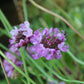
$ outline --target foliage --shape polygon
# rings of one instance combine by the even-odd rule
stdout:
[[[67,34],[68,32],[67,40],[67,44],[69,44],[69,51],[66,53],[62,53],[62,58],[58,60],[57,59],[51,60],[47,60],[43,57],[37,60],[33,60],[26,52],[26,50],[20,49],[21,54],[23,57],[23,58],[19,60],[23,60],[24,64],[24,72],[21,70],[16,66],[12,64],[15,68],[20,74],[20,75],[24,75],[22,76],[20,76],[16,79],[9,79],[12,84],[16,83],[20,84],[24,82],[24,84],[45,84],[49,84],[49,81],[53,81],[56,84],[56,80],[60,81],[64,81],[67,84],[77,84],[81,83],[84,84],[84,66],[83,60],[84,62],[84,46],[83,48],[84,44],[83,39],[77,35],[74,31],[61,20],[57,17],[55,17],[51,15],[40,10],[34,6],[30,3],[31,4],[26,4],[28,9],[27,9],[28,11],[25,10],[25,4],[23,1],[23,11],[24,9],[25,20],[27,20],[28,19],[31,24],[30,26],[34,31],[40,28],[44,28],[43,29],[46,27],[48,28],[52,27],[56,28],[56,27],[60,29],[60,30],[64,29]],[[42,6],[62,16],[69,21],[70,24],[75,27],[76,30],[84,36],[84,28],[83,30],[84,22],[84,8],[84,1],[82,0],[46,0],[34,0]],[[0,28],[0,36],[1,38],[4,34],[5,35],[10,38],[11,38],[9,31],[13,29],[13,27],[6,18],[2,11],[0,9],[0,19],[2,23],[3,24],[5,29]],[[5,51],[9,51],[1,42],[0,44],[0,48],[4,49]],[[11,61],[7,59],[5,55],[1,50],[0,52],[1,56],[6,59],[11,63]],[[0,80],[0,84],[7,84],[6,81],[7,80]],[[27,15],[28,13],[28,17]],[[14,54],[13,52],[12,54]],[[62,4],[63,3],[65,4]],[[80,81],[77,81],[78,80]]]

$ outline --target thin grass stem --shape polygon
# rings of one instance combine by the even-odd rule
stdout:
[[[0,60],[1,66],[2,68],[6,79],[8,84],[10,84],[10,82],[7,75],[5,70],[4,67],[1,57],[0,56]]]

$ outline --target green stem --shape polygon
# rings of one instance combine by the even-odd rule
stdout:
[[[24,84],[28,84],[27,83],[24,79],[20,79],[22,80],[23,83],[24,81]]]
[[[5,58],[10,64],[12,64],[13,67],[20,73],[25,77],[26,75],[14,64],[5,56],[1,50],[0,51],[1,56]]]
[[[48,78],[49,78],[56,84],[57,84],[56,80],[55,80],[44,71],[33,59],[26,53],[27,57],[31,60],[36,67]]]
[[[21,47],[20,50],[20,54],[21,54],[24,67],[25,73],[27,77],[26,76],[28,84],[30,84],[29,79],[27,68],[27,66],[25,60],[25,56],[24,51]]]
[[[52,59],[51,62],[56,71],[60,74],[59,75],[63,77],[64,78],[63,74],[60,72],[54,63]]]
[[[30,61],[31,60],[25,59],[29,66],[32,66],[32,71],[29,70],[29,73],[37,77],[37,78],[41,76],[42,78],[43,74],[38,74],[37,68],[35,68],[34,64]],[[34,71],[33,72],[33,70],[34,70]]]
[[[2,44],[0,42],[0,47],[4,49],[6,51],[7,51],[17,58],[18,60],[22,60],[21,59],[19,56],[12,52]]]
[[[14,64],[11,62],[12,61],[8,59],[0,49],[0,55],[10,63],[18,72],[26,78],[26,75],[19,69],[21,68],[19,68]],[[33,80],[29,78],[29,80],[33,83],[31,84],[36,84]]]
[[[72,58],[78,63],[84,65],[84,62],[78,59],[69,51],[66,52],[70,55],[71,59]]]
[[[67,64],[63,58],[61,60],[61,64],[67,68],[71,73],[75,75],[75,71],[74,73],[72,70]],[[60,65],[59,62],[60,61],[57,61],[59,65]]]
[[[23,8],[25,21],[28,21],[27,9],[26,4],[26,0],[23,0]]]
[[[40,76],[37,76],[38,81],[39,79],[40,84],[44,84],[43,81],[42,81]]]
[[[4,25],[5,24],[6,25],[8,29],[7,29],[10,33],[10,31],[12,28],[12,27],[9,22],[6,18],[2,11],[0,9],[0,18]]]
[[[74,77],[71,77],[68,73],[67,71],[66,73],[65,67],[67,66],[63,66],[59,61],[59,59],[58,61],[56,58],[55,63],[59,65],[58,66],[68,79],[72,79]],[[70,70],[72,74],[73,74],[71,70]]]
[[[0,27],[0,32],[4,34],[8,37],[11,38],[11,36],[12,35],[8,34],[8,32],[4,30],[4,29]]]
[[[2,17],[1,22],[3,23],[4,27],[8,34],[10,31],[4,21]],[[0,16],[0,18],[1,18],[1,17]]]
[[[71,83],[83,83],[84,84],[84,82],[75,80],[68,80],[64,78],[63,78],[55,72],[49,67],[48,66],[48,65],[43,62],[42,62],[45,67],[51,71],[51,73],[52,73],[57,76],[60,80]]]

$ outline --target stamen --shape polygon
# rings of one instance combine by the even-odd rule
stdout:
[[[57,45],[63,41],[60,41],[59,39],[52,35],[53,36],[48,36],[43,38],[41,43],[45,46],[44,47],[48,48],[52,48],[57,49]]]
[[[18,32],[18,34],[16,38],[16,41],[14,42],[19,43],[20,42],[20,38],[21,39],[25,40],[26,35],[25,37],[22,33],[24,32]]]

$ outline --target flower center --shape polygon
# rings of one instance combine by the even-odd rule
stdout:
[[[16,43],[19,43],[20,42],[20,38],[21,39],[25,40],[26,35],[25,37],[22,33],[24,32],[20,31],[22,32],[18,32],[18,34],[16,38]]]
[[[43,47],[49,48],[53,48],[51,49],[55,48],[53,49],[58,49],[57,46],[60,42],[61,44],[61,41],[59,39],[52,35],[53,36],[48,36],[43,38],[41,43],[45,46]]]

